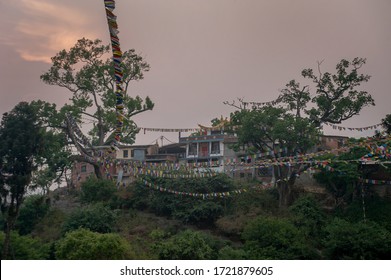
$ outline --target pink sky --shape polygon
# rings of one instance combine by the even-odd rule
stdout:
[[[315,68],[317,61],[323,60],[323,71],[333,71],[336,63],[343,58],[366,57],[367,63],[362,70],[373,77],[364,87],[375,99],[376,107],[367,108],[359,115],[340,125],[348,127],[360,127],[376,124],[387,114],[391,112],[389,85],[391,78],[391,16],[391,0],[297,0],[293,1],[239,0],[117,0],[117,10],[121,44],[122,49],[134,48],[151,64],[151,71],[145,75],[145,79],[133,84],[128,93],[132,95],[150,96],[156,104],[154,111],[144,113],[134,118],[140,127],[183,128],[197,127],[198,123],[208,125],[213,117],[229,116],[231,108],[223,105],[223,101],[244,97],[248,101],[264,102],[274,100],[289,79],[299,79],[302,68]],[[72,46],[80,37],[100,38],[109,44],[109,38],[104,10],[103,1],[89,0],[0,0],[0,49],[1,66],[0,71],[0,114],[11,110],[19,101],[41,99],[63,105],[70,96],[66,90],[43,84],[38,77],[50,67],[50,58],[60,50]],[[148,144],[162,133],[149,133],[138,136],[137,144]],[[165,134],[170,140],[177,141],[177,134]],[[339,134],[339,131],[325,130],[327,134]],[[363,136],[357,132],[351,136]]]

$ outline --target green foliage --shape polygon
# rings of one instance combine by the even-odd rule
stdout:
[[[358,160],[368,153],[367,147],[354,147],[347,152],[337,156],[324,157],[323,159],[331,160],[331,162],[328,166],[328,168],[324,169],[320,172],[315,174],[314,177],[319,183],[325,185],[329,192],[331,192],[337,200],[341,199],[347,202],[351,202],[353,195],[356,190],[358,180],[361,176],[361,173],[359,169],[359,163],[353,160]]]
[[[365,222],[351,223],[343,219],[335,218],[332,222],[325,227],[325,237],[323,241],[325,250],[324,251],[326,259],[391,259],[391,233],[374,222]]]
[[[311,123],[309,119],[296,117],[280,107],[265,106],[257,109],[236,111],[231,114],[231,124],[236,127],[235,131],[238,136],[238,143],[236,146],[237,149],[242,146],[253,147],[259,152],[270,150],[274,151],[278,147],[283,147],[289,149],[286,151],[290,154],[298,152],[305,152],[316,143],[320,133],[316,127]]]
[[[186,230],[172,237],[168,240],[163,242],[157,243],[154,248],[157,254],[159,259],[164,260],[204,260],[213,259],[214,252],[212,248],[208,245],[206,240],[200,233],[189,230]]]
[[[80,229],[67,233],[64,238],[63,238],[57,242],[55,254],[57,259],[66,260],[115,260],[136,259],[132,249],[125,239],[121,238],[118,234],[109,233],[103,234],[90,231],[86,229]]]
[[[16,260],[45,260],[49,258],[49,254],[50,246],[49,244],[45,244],[41,241],[39,239],[33,238],[29,236],[21,236],[16,232],[11,232],[10,244],[10,248],[9,255],[11,259]],[[3,251],[3,245],[5,238],[5,234],[2,232],[0,232],[0,250]],[[3,259],[2,255],[0,259]]]
[[[104,45],[100,39],[92,40],[84,38],[78,40],[74,46],[68,50],[63,50],[56,54],[52,59],[52,65],[50,69],[41,76],[41,80],[50,85],[56,85],[68,89],[72,95],[70,99],[71,104],[66,104],[60,111],[72,113],[80,122],[81,113],[94,120],[94,124],[89,133],[92,138],[95,145],[103,145],[109,135],[114,129],[116,125],[116,117],[115,106],[116,102],[115,89],[114,85],[115,81],[113,62],[111,58],[102,59],[110,54],[110,45]],[[123,136],[120,140],[127,143],[133,143],[136,134],[139,130],[131,118],[135,115],[145,111],[153,109],[154,104],[148,96],[144,100],[138,96],[133,98],[126,94],[130,82],[134,80],[139,80],[143,79],[144,75],[150,68],[149,64],[145,62],[141,56],[137,55],[133,49],[124,52],[121,65],[123,70],[123,78],[125,93],[124,103],[125,109],[125,115],[123,127]]]
[[[293,221],[294,225],[298,227],[305,235],[305,236],[313,241],[320,236],[322,228],[326,223],[326,217],[325,213],[321,210],[319,205],[313,197],[309,195],[305,195],[298,198],[288,210],[293,214]]]
[[[33,232],[31,233],[35,236],[39,236],[43,242],[54,242],[63,236],[62,228],[64,223],[67,218],[67,214],[55,207],[51,207],[47,214],[36,224]]]
[[[311,109],[306,111],[312,120],[319,124],[323,122],[334,123],[339,123],[356,115],[365,107],[370,105],[375,106],[374,101],[370,94],[365,91],[356,90],[361,84],[369,81],[370,76],[359,73],[362,66],[366,63],[366,59],[362,58],[354,58],[351,62],[343,58],[336,66],[336,73],[324,72],[323,74],[320,70],[320,63],[318,64],[319,72],[315,74],[313,69],[305,69],[301,72],[303,77],[311,79],[315,85],[316,90],[311,101],[317,106]]]
[[[10,239],[10,231],[13,230],[19,211],[21,205],[28,188],[33,188],[32,184],[33,172],[37,170],[41,163],[45,148],[44,141],[44,131],[37,117],[33,108],[26,102],[21,102],[12,110],[8,113],[4,113],[0,126],[0,195],[1,209],[6,221],[6,226],[5,231],[6,235],[3,248],[3,257],[7,259]]]
[[[365,195],[365,211],[366,219],[375,222],[391,232],[391,221],[389,216],[391,212],[391,201],[386,198],[380,198],[375,195]],[[337,211],[336,216],[347,220],[352,223],[363,221],[363,205],[361,196],[359,196],[351,203],[344,208]]]
[[[61,181],[61,176],[65,171],[65,169],[70,167],[72,163],[70,159],[71,157],[71,152],[67,147],[68,143],[68,139],[64,130],[63,124],[64,120],[65,112],[58,112],[56,108],[56,104],[52,104],[41,100],[31,101],[30,105],[33,109],[39,121],[45,129],[45,134],[43,139],[43,143],[45,147],[42,152],[42,158],[38,162],[42,167],[36,172],[34,174],[33,182],[39,187],[43,188],[44,191],[48,192],[50,187],[54,181],[58,183]]]
[[[81,186],[80,198],[81,202],[85,203],[106,202],[110,201],[113,197],[114,193],[116,192],[116,188],[115,183],[111,180],[105,180],[93,178],[90,177],[87,181],[83,182]]]
[[[109,209],[108,207],[101,204],[95,204],[93,205],[89,205],[82,208],[78,209],[71,213],[71,214],[65,222],[63,226],[63,232],[66,232],[82,228],[88,229],[95,232],[102,233],[108,233],[113,232],[117,219],[117,212]]]
[[[21,102],[10,112],[3,115],[0,127],[0,178],[1,198],[2,210],[10,202],[10,204],[21,204],[27,187],[32,182],[32,174],[38,167],[36,161],[41,155],[45,147],[42,145],[44,136],[38,120],[32,107],[27,102]],[[7,196],[13,200],[7,202]]]
[[[24,235],[31,233],[34,229],[36,224],[47,214],[50,208],[50,202],[46,196],[38,195],[33,195],[26,198],[20,210],[19,216],[18,216],[16,224],[16,228],[19,230],[19,234]]]
[[[244,248],[250,259],[315,259],[319,257],[311,247],[307,244],[303,234],[288,220],[269,217],[264,217],[260,216],[248,224],[245,228],[242,236],[244,240]]]
[[[278,210],[278,194],[276,189],[263,190],[258,190],[250,189],[246,192],[242,193],[241,194],[232,198],[232,203],[228,206],[230,213],[236,213],[240,212],[247,213],[254,211],[254,209],[259,209],[265,213],[276,213]],[[252,185],[250,183],[249,187]]]
[[[143,209],[148,208],[158,215],[162,215],[179,219],[185,223],[194,224],[200,226],[212,226],[215,221],[224,213],[224,204],[230,200],[230,198],[201,199],[198,197],[185,196],[164,192],[160,192],[157,190],[146,190],[145,183],[141,181],[135,185],[134,197],[132,197],[133,205],[139,209]],[[148,178],[155,185],[163,188],[172,189],[179,191],[193,193],[207,193],[231,191],[233,188],[232,182],[227,176],[222,175],[208,178],[176,179],[164,179],[160,178],[156,179]]]
[[[385,133],[389,134],[390,136],[391,132],[391,114],[387,114],[382,120],[382,126],[385,131]]]
[[[314,177],[318,182],[326,186],[329,192],[331,192],[337,200],[340,199],[350,202],[352,198],[357,185],[358,179],[360,175],[358,168],[358,164],[353,162],[339,162],[328,165],[335,170],[323,170],[320,172],[315,174]]]
[[[296,118],[301,118],[301,113],[307,106],[307,104],[311,99],[308,86],[301,87],[299,83],[294,80],[292,80],[287,83],[285,88],[281,90],[281,94],[278,100],[283,103],[287,105],[288,111],[295,111]]]
[[[243,249],[237,249],[233,248],[230,246],[225,246],[219,251],[218,258],[220,260],[244,260],[248,259],[247,254]]]

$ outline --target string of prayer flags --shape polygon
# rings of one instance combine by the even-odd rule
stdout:
[[[365,183],[365,184],[378,185],[391,185],[391,181],[381,180],[365,179],[361,181]]]
[[[144,131],[144,135],[147,131],[152,132],[196,132],[200,130],[199,128],[147,128],[141,127],[140,129]]]
[[[358,131],[363,131],[372,130],[377,128],[381,126],[381,123],[365,127],[361,127],[357,128],[339,126],[329,123],[326,122],[325,125],[329,126],[333,129],[343,131],[341,130]]]
[[[247,189],[239,189],[223,192],[215,192],[203,193],[193,192],[179,191],[164,187],[156,185],[146,180],[143,180],[143,185],[157,191],[169,193],[181,196],[186,196],[205,199],[216,198],[222,198],[231,197],[232,195],[236,195],[240,194],[245,193],[249,190]],[[251,188],[254,189],[265,190],[274,187],[275,183],[263,183],[261,184]]]
[[[104,0],[105,9],[110,36],[111,41],[112,53],[112,57],[114,65],[115,82],[116,108],[116,125],[114,139],[111,145],[111,152],[118,149],[118,144],[121,138],[124,119],[124,105],[123,103],[124,97],[123,80],[122,57],[123,54],[120,47],[120,43],[118,35],[119,31],[118,30],[117,16],[113,12],[115,8],[115,1],[113,0],[112,1]]]

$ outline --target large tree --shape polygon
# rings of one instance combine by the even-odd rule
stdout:
[[[255,108],[251,110],[242,109],[231,113],[231,124],[238,137],[238,142],[235,149],[243,149],[248,152],[258,154],[268,152],[268,157],[276,158],[284,156],[290,156],[304,153],[316,144],[319,138],[320,132],[318,128],[307,118],[302,118],[287,112],[287,110],[281,107],[264,106],[259,108]],[[285,207],[290,203],[292,187],[295,181],[296,175],[303,167],[302,165],[288,165],[273,164],[273,173],[279,194],[279,203],[280,207]]]
[[[89,118],[93,123],[93,127],[89,132],[93,145],[103,145],[114,131],[116,124],[116,115],[115,106],[116,102],[115,89],[115,81],[114,68],[112,60],[109,56],[110,50],[110,45],[104,45],[100,39],[92,40],[81,38],[73,47],[68,50],[62,50],[52,58],[52,65],[50,69],[41,76],[41,80],[50,85],[55,85],[68,89],[71,95],[70,98],[71,103],[66,106],[66,110],[74,116],[78,122],[82,116]],[[123,78],[125,95],[124,100],[125,112],[124,116],[123,135],[121,141],[129,143],[133,143],[138,130],[136,125],[131,118],[135,115],[145,111],[153,109],[154,104],[148,96],[143,100],[140,96],[131,97],[126,94],[131,81],[143,80],[144,72],[149,71],[150,67],[133,49],[124,52],[121,65],[123,70]]]
[[[30,103],[24,102],[19,103],[13,110],[3,115],[0,127],[0,184],[1,210],[6,220],[5,229],[6,236],[4,244],[2,257],[7,259],[10,239],[10,232],[13,228],[18,215],[20,207],[23,202],[26,192],[30,189],[42,188],[46,192],[54,182],[60,183],[61,178],[70,163],[69,158],[70,154],[66,147],[66,137],[59,128],[52,128],[56,122],[55,118],[51,118],[50,112],[56,111],[54,105],[40,101],[35,101]]]
[[[5,228],[5,238],[2,255],[3,260],[8,258],[10,237],[10,233],[14,226],[25,194],[27,189],[31,184],[33,176],[33,172],[37,170],[37,156],[43,152],[43,146],[44,140],[41,128],[33,108],[27,103],[20,103],[10,112],[3,115],[0,127],[0,179],[1,201],[1,209],[3,214],[6,219]]]
[[[96,158],[98,153],[94,150],[94,146],[102,146],[112,139],[117,122],[114,66],[110,54],[110,45],[105,45],[98,39],[93,41],[82,37],[70,50],[62,50],[56,56],[52,57],[52,67],[41,76],[41,80],[48,84],[66,88],[70,93],[70,102],[57,111],[53,107],[47,106],[41,111],[47,112],[54,121],[53,126],[62,128],[68,136],[68,141],[77,148],[79,154],[73,156],[73,160],[91,163],[94,167],[95,173],[98,178],[103,177],[101,167]],[[154,104],[148,96],[144,100],[138,96],[132,97],[126,94],[131,82],[143,79],[145,71],[149,71],[150,66],[132,49],[123,53],[121,65],[123,70],[124,96],[124,120],[121,141],[127,143],[134,143],[135,137],[139,130],[131,118],[135,115],[153,109]],[[89,132],[90,138],[85,137],[79,127],[86,119],[93,124]]]
[[[321,63],[318,63],[318,75],[314,74],[314,69],[303,69],[302,77],[311,79],[315,86],[313,89],[310,85],[301,86],[299,82],[292,80],[288,82],[278,98],[273,102],[260,103],[246,102],[239,98],[239,104],[225,102],[236,109],[231,115],[231,123],[234,131],[238,136],[238,147],[243,147],[251,152],[259,153],[268,150],[274,151],[283,148],[283,153],[274,153],[274,157],[285,155],[292,155],[305,152],[315,145],[320,133],[319,129],[324,122],[333,123],[340,123],[358,114],[365,106],[374,105],[373,97],[365,91],[357,89],[361,84],[369,80],[371,76],[359,73],[366,60],[362,58],[356,58],[351,61],[343,59],[336,65],[336,73],[321,72]],[[274,170],[280,195],[280,205],[288,205],[289,197],[297,169],[275,165]],[[247,106],[252,104],[251,109]]]

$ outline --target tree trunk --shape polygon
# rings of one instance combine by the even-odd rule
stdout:
[[[10,246],[11,232],[14,227],[18,215],[19,209],[19,207],[15,207],[13,202],[11,202],[11,204],[8,210],[8,213],[5,226],[5,238],[3,243],[2,258],[4,260],[9,259]]]
[[[278,166],[274,166],[274,173],[276,180],[276,184],[279,196],[279,208],[284,208],[288,207],[292,200],[292,188],[295,182],[296,176],[296,172],[292,172],[291,175],[289,168],[285,166],[281,166],[283,167],[276,165]]]
[[[93,164],[95,174],[98,179],[101,179],[105,177],[103,175],[105,174],[102,174],[102,171],[99,165],[100,164]]]
[[[102,171],[101,167],[99,163],[91,160],[87,160],[89,159],[81,155],[73,155],[72,158],[73,161],[82,162],[84,162],[93,165],[94,169],[94,172],[97,178],[100,179],[104,178],[104,175]]]

